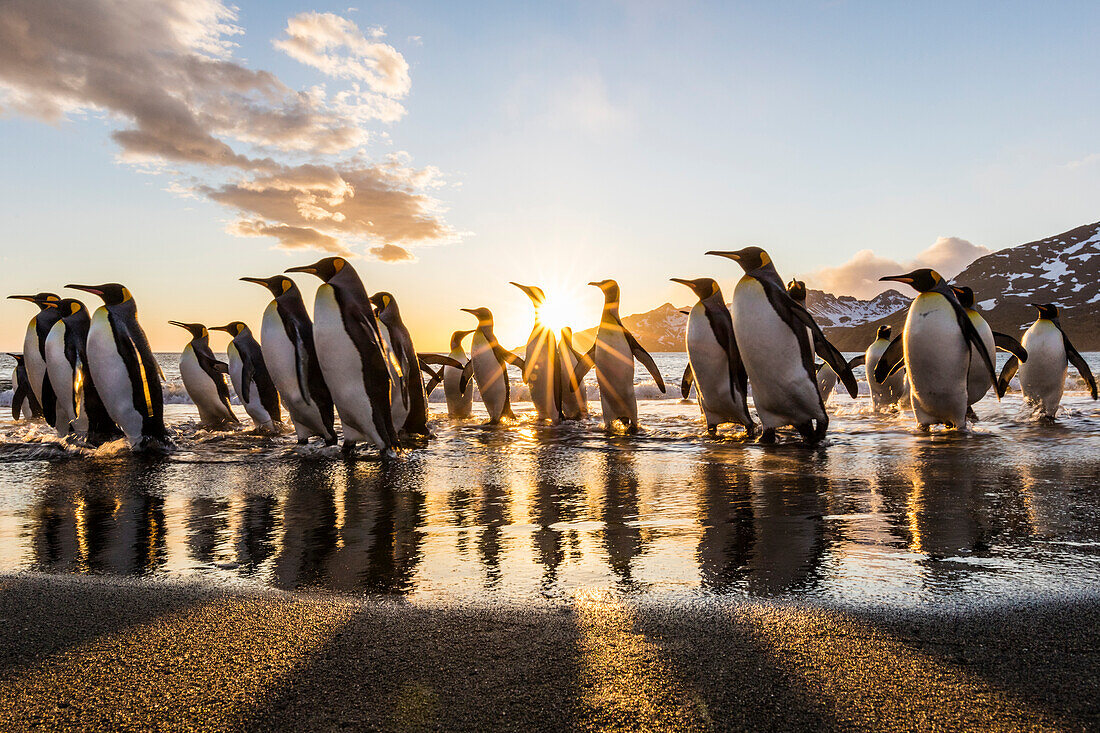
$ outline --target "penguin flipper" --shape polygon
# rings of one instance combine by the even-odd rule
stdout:
[[[873,377],[877,383],[883,383],[892,375],[904,366],[904,352],[903,333],[898,333],[891,341],[880,357],[873,371]]]
[[[683,399],[687,399],[690,393],[691,388],[694,381],[694,374],[690,364],[690,362],[686,367],[681,382],[681,394]]]
[[[442,381],[442,377],[434,372],[430,372],[434,375],[430,379],[425,386],[425,392],[426,396],[430,396],[432,392],[438,384]]]
[[[17,420],[21,419],[21,406],[28,393],[25,385],[20,381],[14,392],[11,404],[12,416],[13,420]]]
[[[255,370],[250,360],[242,354],[241,392],[241,400],[245,403],[250,401],[251,388],[255,377]]]
[[[451,357],[437,354],[427,353],[418,353],[417,358],[422,366],[430,364],[455,367],[459,369],[464,368],[462,364]]]
[[[471,357],[467,362],[463,368],[459,384],[460,394],[465,394],[467,388],[473,375],[473,360]]]
[[[494,340],[492,347],[495,355],[499,363],[503,364],[507,363],[516,366],[521,372],[525,372],[526,368],[524,359],[510,351],[504,349],[499,343]]]
[[[666,392],[666,388],[662,377],[655,363],[649,354],[638,342],[631,332],[623,327],[623,333],[634,357],[645,366],[653,378],[662,394]]]
[[[1007,391],[1012,378],[1016,375],[1019,367],[1019,361],[1017,357],[1013,355],[1007,361],[1002,370],[996,386],[999,396],[1003,397]]]
[[[1017,358],[1021,363],[1026,361],[1028,357],[1027,352],[1019,341],[1009,335],[993,331],[994,341],[996,348],[1008,352]]]
[[[307,404],[314,404],[309,387],[309,369],[307,345],[296,323],[292,327],[292,343],[294,350],[296,379],[300,393]]]
[[[850,369],[854,369],[861,366],[865,366],[866,359],[865,354],[861,354],[848,361],[848,365]]]
[[[1064,332],[1062,331],[1063,342],[1069,362],[1073,364],[1081,376],[1089,386],[1091,396],[1094,401],[1098,398],[1097,384],[1093,375],[1088,365],[1080,354],[1073,346]]]
[[[974,325],[968,313],[959,302],[954,292],[950,287],[944,285],[944,290],[937,289],[935,290],[945,297],[951,305],[955,313],[957,322],[962,332],[965,341],[977,351],[990,378],[990,384],[996,384],[998,379],[992,355],[988,353],[984,342]]]
[[[724,304],[719,308],[714,308],[708,303],[704,301],[704,312],[713,333],[719,344],[726,353],[731,391],[731,395],[740,397],[743,404],[747,396],[748,384],[747,372],[741,358],[733,327],[732,318]],[[687,396],[681,384],[681,390],[685,400]]]

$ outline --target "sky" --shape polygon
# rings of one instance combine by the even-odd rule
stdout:
[[[665,2],[641,0],[520,3],[387,2],[348,4],[198,0],[8,0],[0,5],[0,209],[0,292],[59,290],[65,283],[123,282],[132,291],[155,350],[179,350],[188,336],[166,320],[258,323],[268,296],[239,276],[266,276],[334,253],[348,256],[369,289],[393,292],[420,350],[444,349],[451,331],[475,325],[459,308],[491,307],[504,344],[521,344],[532,324],[532,305],[509,281],[541,286],[577,331],[598,322],[602,295],[587,281],[618,279],[624,315],[693,299],[668,277],[715,276],[729,295],[740,274],[733,262],[704,256],[704,251],[758,245],[768,249],[780,273],[835,293],[871,297],[878,276],[915,265],[936,266],[950,276],[980,254],[1058,233],[1100,219],[1100,83],[1100,7],[1094,3]],[[31,304],[0,300],[0,348],[20,350]],[[308,306],[319,281],[300,277]]]

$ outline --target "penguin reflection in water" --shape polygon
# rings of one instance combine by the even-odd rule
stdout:
[[[716,434],[718,426],[723,423],[736,423],[744,426],[748,437],[755,433],[755,425],[747,406],[747,375],[735,337],[732,318],[716,281],[710,278],[686,279],[672,278],[671,281],[687,286],[700,300],[689,312],[686,336],[686,343],[692,379],[699,397],[699,406],[711,435]]]
[[[181,353],[179,366],[181,378],[188,395],[197,408],[201,427],[208,429],[239,425],[239,421],[232,409],[229,390],[226,380],[230,367],[216,358],[209,344],[209,331],[202,323],[168,322],[187,331],[192,337]]]
[[[734,289],[732,312],[734,331],[746,368],[756,410],[764,428],[760,442],[775,442],[777,428],[792,425],[808,443],[817,443],[825,437],[829,420],[818,388],[814,363],[815,350],[838,375],[852,397],[857,396],[858,388],[852,372],[842,354],[826,340],[820,328],[806,309],[789,295],[767,252],[757,246],[734,251],[713,251],[706,253],[737,261],[746,272]]]
[[[589,285],[600,288],[604,296],[604,305],[600,323],[597,330],[595,343],[589,353],[589,358],[595,366],[600,395],[605,430],[610,431],[616,419],[625,425],[628,433],[636,433],[638,429],[637,404],[634,385],[634,363],[635,357],[647,368],[661,392],[666,391],[663,379],[652,358],[622,322],[619,314],[620,292],[618,284],[612,279],[588,283]]]
[[[1021,387],[1026,401],[1037,408],[1044,419],[1053,420],[1061,401],[1069,364],[1073,364],[1087,385],[1092,399],[1098,399],[1097,383],[1088,365],[1072,344],[1062,328],[1057,305],[1052,304],[1031,304],[1040,314],[1024,334],[1023,345],[1029,357],[1025,363],[1019,364],[1015,356],[1009,359],[1001,373],[999,385],[1003,392],[1018,369]]]
[[[263,356],[260,345],[255,339],[247,325],[239,321],[233,321],[226,325],[212,328],[230,334],[232,339],[227,348],[230,375],[235,389],[247,413],[253,420],[258,431],[275,435],[282,431],[280,402],[278,393]]]
[[[910,304],[903,333],[899,335],[878,361],[873,377],[881,383],[903,365],[908,376],[913,411],[921,429],[926,431],[932,424],[943,424],[950,428],[965,429],[968,406],[968,374],[973,370],[983,370],[991,385],[996,382],[993,357],[966,310],[960,303],[950,285],[934,270],[922,268],[906,274],[884,277],[880,280],[910,284],[920,294]]]

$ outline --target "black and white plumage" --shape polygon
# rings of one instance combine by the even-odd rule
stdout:
[[[112,420],[121,428],[133,449],[164,449],[170,445],[163,417],[162,372],[149,345],[147,337],[138,320],[135,300],[127,288],[116,282],[100,285],[69,285],[65,286],[94,294],[102,298],[105,303],[93,313],[87,341],[88,365],[100,396]]]
[[[245,323],[234,321],[212,329],[227,332],[233,338],[227,348],[229,363],[229,372],[234,388],[245,410],[252,419],[258,430],[269,433],[279,433],[282,427],[279,394],[266,364],[261,347]]]
[[[1096,380],[1085,360],[1074,347],[1062,327],[1057,304],[1032,304],[1039,312],[1039,316],[1024,334],[1022,345],[1028,355],[1027,361],[1021,364],[1014,355],[1006,364],[999,379],[1001,391],[1005,390],[1013,375],[1018,371],[1021,387],[1025,400],[1036,407],[1044,418],[1054,419],[1061,401],[1069,364],[1074,366],[1088,387],[1092,399],[1096,400],[1098,396]]]
[[[11,406],[13,420],[31,420],[40,418],[42,414],[41,407],[32,389],[23,354],[9,353],[16,363],[11,376],[13,395]]]
[[[563,384],[557,335],[541,321],[540,312],[546,300],[544,292],[539,287],[510,282],[527,295],[535,309],[535,320],[526,345],[524,360],[523,378],[528,388],[539,419],[557,425],[563,417]]]
[[[229,373],[229,365],[216,358],[209,344],[209,331],[202,323],[168,322],[189,332],[192,338],[182,351],[179,364],[180,374],[186,391],[198,410],[201,427],[217,428],[240,423],[233,411],[226,377]]]
[[[268,278],[243,277],[239,280],[262,285],[274,296],[264,311],[260,335],[261,346],[267,366],[285,407],[293,423],[299,444],[306,444],[311,436],[320,436],[326,444],[335,444],[337,438],[334,425],[334,403],[323,375],[315,346],[313,325],[298,287],[288,276],[278,275]]]
[[[767,252],[757,246],[734,251],[714,251],[706,253],[737,261],[746,272],[735,288],[731,307],[735,333],[739,344],[752,390],[754,406],[764,428],[761,441],[773,441],[777,428],[793,424],[806,441],[814,443],[824,439],[829,421],[817,383],[814,355],[819,355],[835,370],[851,396],[855,397],[858,391],[855,379],[844,357],[826,338],[806,308],[788,293]]]
[[[476,381],[482,401],[489,415],[489,424],[497,424],[504,418],[515,419],[511,404],[507,367],[510,363],[523,371],[525,367],[524,360],[501,346],[495,337],[493,315],[489,309],[482,307],[474,309],[460,309],[478,318],[478,325],[473,334],[470,358],[463,370],[459,385],[462,390],[466,390],[471,376]]]
[[[687,286],[699,298],[699,302],[690,310],[685,337],[691,375],[698,395],[699,405],[710,433],[714,434],[721,423],[736,423],[744,426],[750,436],[755,430],[755,424],[748,409],[748,378],[735,337],[732,318],[717,282],[710,278],[684,279],[672,278],[671,281]]]
[[[23,356],[31,391],[41,408],[43,419],[52,427],[56,427],[57,400],[48,375],[45,357],[45,343],[51,328],[61,319],[61,313],[55,308],[48,307],[51,302],[55,303],[61,299],[56,293],[43,292],[32,295],[10,295],[9,299],[23,300],[33,303],[39,308],[39,312],[29,320],[23,344]]]
[[[391,408],[391,356],[383,339],[365,287],[353,267],[341,257],[327,257],[311,265],[286,270],[313,274],[323,281],[317,292],[314,305],[314,339],[322,372],[341,420],[345,450],[351,451],[359,441],[367,440],[387,457],[396,455],[398,437]]]

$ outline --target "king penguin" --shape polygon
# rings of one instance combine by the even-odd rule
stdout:
[[[138,321],[136,302],[128,289],[117,282],[94,286],[70,284],[66,287],[91,293],[102,298],[104,302],[93,314],[87,342],[87,353],[90,372],[109,415],[122,430],[133,450],[164,449],[170,445],[163,417],[162,373],[150,347],[145,333]]]
[[[749,437],[755,432],[755,425],[747,406],[747,375],[733,330],[733,321],[717,282],[710,278],[685,279],[674,278],[670,280],[690,288],[700,301],[689,311],[686,333],[686,347],[700,408],[710,434],[714,435],[721,423],[735,423],[743,425]]]
[[[809,312],[789,295],[767,252],[756,246],[734,251],[712,251],[706,253],[737,261],[746,272],[735,287],[731,309],[735,334],[742,353],[757,412],[764,429],[760,441],[774,442],[776,428],[792,424],[808,443],[817,443],[825,437],[829,420],[817,385],[814,358],[815,351],[836,371],[853,398],[858,392],[855,379],[843,356],[825,337]]]
[[[334,445],[337,439],[334,424],[334,403],[322,374],[314,340],[313,327],[300,290],[294,281],[284,275],[277,275],[267,278],[241,277],[241,281],[262,285],[274,296],[264,312],[261,327],[261,347],[271,376],[294,425],[298,444],[305,445],[312,436],[320,436],[327,445]]]
[[[51,329],[46,342],[46,362],[51,384],[57,398],[57,418],[55,429],[60,438],[73,435],[95,446],[122,437],[122,433],[111,419],[99,395],[87,364],[87,341],[91,320],[87,308],[78,300],[68,298],[49,302],[49,307],[57,309],[63,316]]]
[[[169,321],[169,323],[188,331],[192,338],[182,351],[179,365],[180,375],[187,393],[198,410],[201,427],[210,429],[239,424],[239,420],[232,410],[229,389],[226,379],[229,369],[227,364],[217,360],[209,345],[209,332],[203,324]]]
[[[874,378],[883,381],[902,363],[908,376],[913,411],[922,431],[934,424],[943,424],[950,428],[965,429],[968,406],[968,375],[970,371],[984,370],[991,383],[995,382],[994,354],[990,352],[970,317],[959,302],[954,291],[937,272],[928,268],[921,268],[905,274],[884,277],[879,280],[907,283],[920,293],[910,304],[901,340],[903,361],[896,362],[896,348],[889,347],[876,365]],[[972,362],[971,346],[978,358]]]
[[[611,430],[616,420],[622,422],[630,434],[638,432],[637,407],[634,384],[635,357],[647,368],[661,392],[666,391],[663,379],[654,361],[622,322],[619,314],[620,288],[615,280],[604,280],[587,283],[592,286],[600,288],[604,296],[604,304],[600,323],[597,330],[595,343],[589,353],[591,359],[594,364],[599,388],[605,430]]]
[[[472,334],[475,330],[462,330],[453,332],[450,339],[450,358],[461,366],[457,367],[443,365],[442,370],[442,379],[449,417],[459,419],[465,419],[471,417],[474,388],[471,384],[466,384],[464,390],[461,386],[463,369],[469,360],[462,346],[462,340],[468,335]]]
[[[534,307],[535,320],[527,342],[524,360],[523,378],[528,387],[539,420],[555,425],[562,420],[562,379],[559,346],[556,334],[542,323],[540,311],[547,298],[540,287],[511,283],[526,294]]]
[[[588,399],[587,386],[584,380],[584,374],[594,366],[587,354],[581,353],[574,348],[572,329],[564,326],[560,333],[560,363],[562,375],[562,415],[564,420],[579,420],[588,417]]]
[[[483,402],[489,415],[489,424],[498,424],[502,418],[515,418],[510,402],[510,387],[506,365],[511,364],[518,367],[522,373],[525,369],[525,361],[501,346],[495,337],[493,314],[488,308],[481,307],[474,309],[460,309],[478,318],[478,326],[474,332],[471,344],[471,357],[464,368],[459,387],[466,390],[471,376],[475,379]]]
[[[874,379],[873,373],[884,353],[891,343],[892,328],[888,324],[878,327],[876,338],[868,347],[864,355],[864,360],[867,380],[874,410],[879,411],[897,404],[906,397],[908,390],[908,385],[904,368],[900,369],[881,383]]]
[[[313,274],[323,281],[317,292],[314,305],[314,338],[321,369],[341,420],[345,452],[351,452],[358,441],[366,440],[379,449],[384,457],[395,457],[399,440],[391,412],[391,357],[382,338],[376,318],[363,283],[353,267],[341,257],[326,257],[311,265],[291,268],[286,271]]]
[[[995,358],[996,350],[1001,349],[1016,357],[1019,362],[1026,362],[1027,354],[1019,342],[1011,336],[994,331],[975,308],[975,294],[969,286],[953,287],[954,293],[967,314],[983,342],[988,353]],[[997,387],[999,398],[1005,393],[996,382],[990,382],[989,375],[982,369],[971,368],[968,374],[968,418],[974,421],[978,420],[971,407],[985,396],[990,387]],[[979,363],[980,356],[971,346],[971,363],[975,365]]]
[[[225,325],[212,328],[230,334],[232,339],[227,348],[230,376],[235,390],[248,415],[252,418],[258,430],[265,433],[278,434],[282,426],[279,394],[268,369],[261,347],[245,323],[238,321],[233,321]]]
[[[1080,354],[1073,346],[1061,326],[1058,307],[1053,304],[1031,304],[1039,313],[1038,319],[1025,332],[1022,344],[1028,355],[1027,361],[1020,365],[1015,357],[1010,358],[1001,374],[999,387],[1003,391],[1018,368],[1020,383],[1025,400],[1039,409],[1042,417],[1053,420],[1060,404],[1068,369],[1068,364],[1072,363],[1088,386],[1092,400],[1096,400],[1098,396],[1096,381],[1088,365]]]
[[[400,365],[403,387],[408,403],[408,410],[403,424],[399,429],[410,435],[430,437],[428,397],[423,380],[423,365],[429,363],[445,363],[450,359],[432,355],[417,355],[411,334],[403,322],[397,301],[391,293],[380,290],[369,297],[376,308],[377,317],[383,328],[383,334],[392,353]],[[460,363],[454,362],[449,366],[462,368]]]
[[[55,308],[50,308],[47,303],[60,301],[60,297],[53,293],[44,292],[33,295],[10,295],[9,299],[25,300],[38,306],[39,311],[28,323],[23,346],[23,354],[32,393],[41,407],[43,417],[51,427],[55,427],[57,404],[56,395],[49,380],[45,358],[45,341],[51,329],[61,318],[61,313]]]
[[[839,378],[835,370],[826,362],[816,364],[816,379],[823,404],[828,402]],[[787,283],[786,290],[790,297],[805,308],[808,291],[804,281],[793,279]],[[848,361],[848,367],[852,370],[864,364],[864,356],[860,355]],[[814,337],[812,329],[808,329],[807,333],[812,343]]]
[[[8,353],[16,362],[11,378],[13,394],[11,406],[13,420],[30,420],[39,418],[42,414],[41,407],[32,389],[23,354]]]

